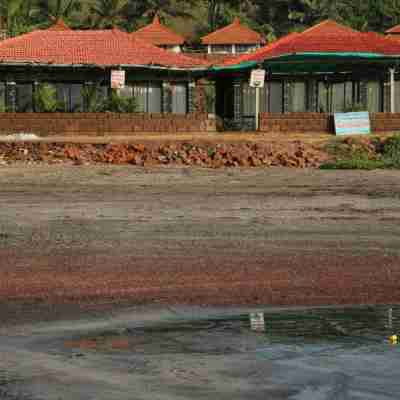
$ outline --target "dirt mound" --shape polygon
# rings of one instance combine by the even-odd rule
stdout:
[[[328,155],[313,145],[303,143],[299,140],[289,143],[225,143],[221,144],[193,143],[172,143],[162,144],[158,143],[144,144],[72,144],[64,143],[60,144],[23,142],[19,143],[0,143],[0,163],[7,164],[19,161],[30,163],[62,163],[87,164],[96,163],[119,164],[130,164],[140,166],[165,165],[185,165],[211,168],[230,167],[258,167],[281,166],[297,168],[318,167],[327,160]]]

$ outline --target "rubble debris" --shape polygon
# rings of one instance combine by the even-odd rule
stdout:
[[[233,167],[258,167],[281,166],[295,168],[317,168],[329,157],[325,152],[312,145],[296,141],[284,144],[278,143],[224,143],[220,144],[212,143],[157,143],[145,144],[141,143],[129,144],[88,144],[54,143],[22,142],[0,142],[0,159],[8,164],[15,162],[42,163],[71,163],[76,165],[100,163],[109,164],[129,164],[139,166],[170,165],[183,165],[210,168]]]

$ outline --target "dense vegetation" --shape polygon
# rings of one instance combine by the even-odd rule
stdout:
[[[201,35],[210,31],[231,21],[234,16],[240,16],[244,21],[270,38],[280,36],[290,31],[302,29],[326,18],[332,18],[361,30],[381,31],[400,23],[400,0],[0,0],[0,14],[7,23],[8,34],[13,35],[49,25],[52,20],[62,17],[73,27],[86,28],[96,27],[101,28],[116,26],[132,31],[149,22],[155,12],[159,12],[164,22],[194,41]]]
[[[327,162],[320,167],[323,169],[359,169],[370,170],[386,168],[396,169],[400,169],[400,134],[387,138],[374,137],[376,138],[364,137],[360,138],[350,137],[342,141],[336,139],[326,147],[326,151],[333,157],[333,161]]]

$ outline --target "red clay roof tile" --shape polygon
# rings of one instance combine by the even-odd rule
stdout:
[[[38,30],[0,42],[0,63],[33,63],[44,64],[112,66],[121,65],[174,67],[183,68],[206,67],[209,63],[180,54],[161,49],[118,29],[106,30],[63,30],[51,29],[49,30]]]
[[[297,53],[318,52],[360,52],[381,54],[388,55],[400,55],[400,43],[373,32],[359,32],[330,20],[327,20],[301,33],[292,33],[266,46],[251,54],[240,56],[233,60],[228,61],[222,65],[233,65],[249,61],[253,61],[260,62],[266,59],[279,56]]]
[[[146,41],[152,44],[157,46],[168,45],[180,45],[184,44],[185,40],[182,36],[179,35],[160,23],[158,15],[156,15],[152,23],[144,27],[133,33],[134,36],[138,38]]]
[[[241,24],[239,19],[236,17],[232,24],[225,27],[207,35],[202,38],[202,43],[205,45],[216,45],[239,44],[264,44],[265,41],[261,35],[253,30]]]

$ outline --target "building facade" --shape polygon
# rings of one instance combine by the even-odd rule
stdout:
[[[261,35],[240,22],[239,18],[235,18],[233,23],[208,35],[204,36],[201,40],[203,45],[207,47],[207,54],[222,54],[231,55],[249,53],[258,49],[265,44],[265,41]]]
[[[152,23],[144,27],[133,33],[136,37],[163,49],[172,51],[178,53],[182,52],[182,47],[185,42],[185,38],[170,29],[161,23],[158,15],[156,14],[154,18]]]
[[[158,48],[132,35],[116,29],[77,31],[69,29],[62,21],[58,22],[48,30],[39,30],[17,37],[5,40],[0,43],[0,111],[23,112],[43,111],[45,99],[39,99],[39,95],[54,97],[46,100],[53,106],[52,111],[69,112],[77,112],[92,111],[94,98],[97,105],[108,101],[112,92],[111,71],[125,71],[125,81],[122,88],[118,90],[119,96],[126,98],[135,98],[137,113],[160,113],[187,114],[201,111],[196,102],[196,83],[208,66],[205,62]]]
[[[400,81],[394,71],[400,52],[400,42],[396,42],[374,33],[361,33],[332,21],[326,21],[301,33],[294,33],[272,43],[251,54],[241,56],[227,61],[218,67],[214,68],[217,91],[217,113],[225,122],[228,129],[254,129],[256,108],[256,89],[249,87],[251,69],[263,68],[268,72],[264,88],[260,89],[260,114],[311,113],[329,113],[364,110],[374,113],[386,111],[400,111]]]

